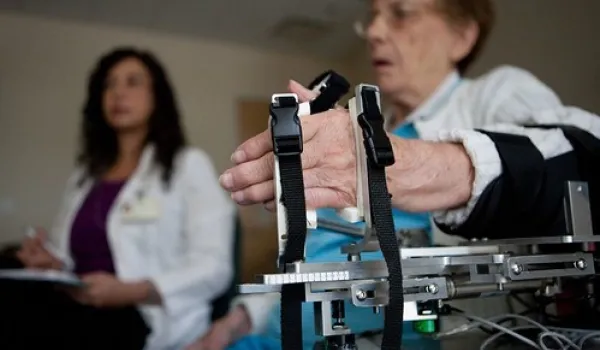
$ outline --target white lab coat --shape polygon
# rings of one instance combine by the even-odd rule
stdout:
[[[123,281],[150,280],[162,297],[162,305],[138,305],[139,311],[152,331],[147,340],[146,349],[181,349],[206,332],[210,325],[211,300],[225,291],[233,276],[232,257],[234,206],[219,186],[214,168],[208,156],[200,149],[186,148],[177,156],[170,187],[165,189],[161,177],[162,173],[153,160],[154,146],[147,146],[136,170],[117,197],[108,215],[107,224],[107,236],[112,251],[117,277]],[[71,226],[92,185],[91,179],[78,184],[83,173],[80,168],[69,179],[60,212],[49,237],[68,267],[74,266],[69,254],[69,241]]]

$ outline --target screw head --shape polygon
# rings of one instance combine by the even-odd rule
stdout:
[[[426,291],[431,294],[435,294],[438,293],[439,289],[438,285],[436,284],[431,284],[426,287]]]
[[[575,267],[580,270],[585,270],[583,269],[587,268],[587,264],[585,260],[583,259],[578,259],[575,263]]]
[[[364,291],[359,289],[356,293],[356,298],[360,301],[364,301],[367,297],[367,293]]]
[[[523,271],[523,266],[519,264],[513,264],[511,267],[512,272],[517,275],[522,273]]]

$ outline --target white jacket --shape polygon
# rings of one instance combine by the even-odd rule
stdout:
[[[181,349],[206,332],[210,325],[211,300],[225,291],[232,278],[232,267],[234,207],[219,186],[216,174],[210,159],[202,150],[191,148],[183,149],[176,158],[170,188],[164,187],[159,169],[153,161],[154,147],[148,146],[144,151],[137,169],[116,198],[107,218],[107,236],[112,251],[117,277],[123,281],[150,280],[162,297],[163,305],[138,305],[139,310],[151,330],[146,349]],[[93,182],[87,179],[80,187],[78,182],[84,172],[80,168],[69,179],[60,212],[50,235],[50,240],[58,249],[67,265],[72,267],[69,244],[71,225]]]
[[[484,188],[501,172],[501,164],[494,145],[487,136],[472,130],[500,123],[511,124],[522,124],[548,122],[553,123],[560,122],[563,116],[561,101],[553,91],[533,75],[525,70],[509,66],[501,66],[475,79],[461,78],[456,71],[449,75],[429,98],[406,118],[407,123],[412,121],[421,139],[436,141],[450,141],[463,142],[475,167],[475,178],[472,199],[466,207],[455,210],[433,213],[438,221],[454,224],[464,221]],[[279,294],[241,296],[233,304],[242,304],[247,309],[253,325],[253,332],[259,333],[263,331],[272,306],[279,300]],[[432,224],[434,241],[439,244],[455,244],[459,238],[445,235]],[[388,115],[388,129],[391,129],[393,117]],[[550,133],[538,131],[543,138]]]

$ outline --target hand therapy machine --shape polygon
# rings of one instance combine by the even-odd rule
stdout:
[[[275,164],[274,171],[279,248],[278,273],[261,275],[255,283],[239,285],[242,294],[281,293],[282,349],[302,349],[301,303],[314,302],[316,331],[324,337],[327,349],[355,349],[355,335],[344,319],[344,303],[384,312],[385,317],[381,349],[400,349],[404,321],[431,321],[451,312],[445,303],[450,300],[462,298],[477,298],[522,291],[530,291],[549,297],[560,292],[563,279],[589,279],[595,275],[594,242],[600,241],[593,233],[586,182],[570,182],[566,184],[565,213],[569,226],[564,236],[521,238],[498,241],[482,239],[457,246],[431,247],[407,247],[404,241],[411,237],[404,232],[395,232],[392,216],[391,200],[387,189],[385,169],[394,163],[394,156],[390,142],[384,129],[378,86],[362,84],[355,87],[354,95],[347,104],[354,128],[357,159],[357,207],[337,211],[349,225],[318,221],[315,212],[306,210],[301,160],[303,143],[300,119],[304,116],[321,112],[333,107],[349,90],[349,82],[331,70],[317,78],[309,87],[320,94],[313,101],[300,103],[296,94],[286,93],[274,94],[271,101],[269,125],[272,136]],[[341,252],[347,256],[347,262],[305,263],[305,241],[307,230],[318,226],[361,236],[359,243],[340,247]],[[541,253],[537,247],[544,244],[577,246],[577,250],[566,253]],[[380,250],[385,260],[375,261],[361,261],[361,254]],[[351,224],[363,222],[359,229]]]

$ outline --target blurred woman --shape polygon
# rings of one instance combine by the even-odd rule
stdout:
[[[85,287],[61,291],[28,291],[26,296],[12,296],[11,301],[20,300],[22,318],[13,323],[16,343],[25,349],[33,341],[40,345],[68,349],[180,349],[205,332],[210,324],[211,300],[223,293],[231,281],[232,267],[233,206],[219,187],[211,160],[202,150],[187,146],[172,87],[162,66],[150,53],[122,47],[102,57],[91,75],[82,123],[82,146],[78,162],[79,167],[69,179],[56,223],[46,238],[43,231],[26,241],[17,256],[26,268],[57,269],[71,270],[81,277]],[[49,242],[56,252],[45,250]],[[24,332],[31,336],[17,339]]]
[[[463,76],[479,55],[493,26],[495,15],[491,0],[371,0],[368,18],[358,28],[368,43],[371,60],[378,86],[392,109],[387,116],[387,127],[391,137],[407,138],[436,139],[439,130],[468,129],[498,123],[532,123],[531,113],[561,106],[561,101],[552,91],[531,74],[521,69],[507,66],[499,67],[476,79],[468,79]],[[229,315],[216,323],[208,334],[197,342],[199,349],[222,349],[232,344],[234,349],[247,349],[254,345],[249,340],[235,342],[245,334],[254,333],[276,340],[281,336],[278,299],[265,296],[242,297]],[[220,179],[222,186],[232,193],[232,198],[238,203],[244,205],[267,202],[267,207],[273,208],[272,171],[257,160],[270,150],[251,148],[260,144],[257,139],[253,139],[238,148],[232,157],[235,167],[225,172]],[[340,246],[357,241],[355,237],[320,228],[307,235],[307,262],[331,261],[345,261],[346,257],[340,253]],[[355,182],[353,178],[329,177],[335,182],[325,186],[322,179],[305,174],[305,184],[315,184],[307,189],[308,207],[326,208],[338,203],[340,197],[349,197],[336,186]],[[434,235],[429,213],[408,212],[393,209],[396,229],[409,229],[429,233],[424,242],[441,244],[441,235]],[[358,308],[346,302],[346,321],[355,334],[382,330],[384,316],[375,314],[369,308]],[[328,123],[340,122],[330,127],[338,133],[338,138],[328,138],[327,144],[317,145],[315,149],[334,152],[340,146],[332,147],[334,142],[346,145],[345,130],[352,130],[348,119],[343,114],[334,119],[335,111],[329,112]],[[475,158],[478,171],[473,187],[473,194],[481,193],[486,177],[497,175],[495,158]],[[304,349],[311,349],[319,338],[315,336],[313,306],[305,302],[303,317]],[[355,164],[348,159],[351,155],[337,153],[323,157],[337,161],[321,166],[354,176],[353,172],[341,172],[340,164]],[[435,218],[440,223],[451,222],[468,210],[450,210]],[[291,81],[289,91],[299,94],[303,101],[315,97],[310,92],[297,83]],[[483,136],[463,140],[472,148],[489,146],[492,142]],[[331,220],[340,220],[333,209],[321,209],[318,216]],[[420,338],[411,328],[410,323],[406,323],[404,339]],[[445,137],[455,141],[467,136],[457,133]],[[278,343],[271,341],[262,343],[265,348]],[[372,258],[383,259],[380,254]]]

